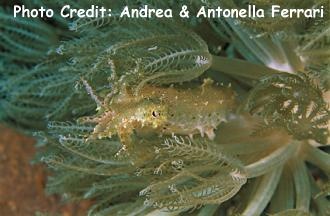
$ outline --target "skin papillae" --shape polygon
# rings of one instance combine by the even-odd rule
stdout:
[[[88,137],[92,139],[100,139],[108,137],[118,136],[123,146],[123,150],[132,145],[131,136],[134,131],[138,133],[156,133],[166,135],[176,134],[187,135],[192,138],[196,134],[200,134],[203,138],[205,134],[211,141],[215,136],[214,131],[220,123],[226,121],[227,116],[233,109],[235,102],[234,92],[229,87],[222,87],[217,84],[213,84],[212,80],[208,79],[200,86],[192,88],[184,88],[179,89],[172,87],[163,88],[151,86],[146,86],[139,90],[138,96],[128,92],[124,89],[107,104],[101,103],[100,112],[94,117],[83,117],[78,120],[84,123],[88,122],[96,124],[93,133]]]
[[[330,215],[329,190],[330,158],[328,153],[329,135],[329,0],[309,0],[305,1],[274,1],[283,8],[311,8],[325,5],[325,18],[307,19],[283,19],[279,17],[272,19],[181,19],[177,17],[168,20],[156,19],[120,19],[115,9],[113,17],[67,20],[57,16],[48,21],[22,18],[11,19],[10,10],[3,8],[0,14],[0,56],[0,120],[34,135],[42,148],[35,159],[47,163],[52,171],[46,189],[48,193],[60,194],[68,200],[93,199],[95,204],[89,209],[88,215],[240,215],[248,216],[269,215],[283,216],[300,215]],[[271,7],[269,1],[255,0],[243,2],[228,0],[220,1],[190,1],[188,5],[193,14],[201,7],[245,8],[247,3],[266,9]],[[181,10],[177,2],[146,1],[128,1],[130,7],[139,8],[143,3],[156,8],[172,8],[176,11]],[[56,8],[61,7],[63,1],[37,1],[23,1],[29,7],[46,6]],[[109,8],[122,8],[127,2],[109,1],[96,1]],[[75,7],[88,8],[88,1],[69,1]]]

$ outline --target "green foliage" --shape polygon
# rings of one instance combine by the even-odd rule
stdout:
[[[241,163],[236,159],[220,151],[212,144],[201,139],[192,141],[188,138],[174,137],[168,138],[162,143],[162,139],[153,137],[136,142],[139,148],[135,149],[145,156],[153,159],[146,162],[144,158],[139,158],[133,162],[128,158],[118,158],[115,153],[120,149],[120,143],[106,138],[99,140],[86,141],[86,136],[93,131],[89,125],[82,125],[70,123],[52,122],[48,125],[49,133],[47,138],[50,150],[45,153],[41,160],[47,163],[57,174],[49,180],[48,191],[52,193],[65,192],[71,198],[96,198],[106,206],[114,202],[120,205],[123,198],[119,194],[140,191],[140,196],[146,196],[145,205],[172,210],[184,210],[208,203],[221,203],[232,197],[247,180]],[[112,211],[113,207],[98,207],[94,206],[101,211]],[[107,191],[112,194],[105,196]],[[147,151],[140,151],[147,148]]]
[[[10,71],[4,73],[6,82],[2,90],[6,96],[2,106],[9,119],[15,119],[15,113],[20,113],[21,117],[15,120],[26,126],[33,125],[44,128],[45,120],[72,119],[93,111],[95,104],[91,103],[91,99],[88,95],[88,91],[81,81],[86,80],[96,94],[102,97],[106,97],[110,89],[114,95],[122,85],[129,86],[134,90],[140,88],[146,83],[164,84],[175,82],[176,77],[180,77],[179,82],[191,80],[200,75],[210,66],[211,58],[206,45],[198,36],[191,32],[184,30],[177,31],[175,24],[134,22],[114,25],[111,31],[100,31],[97,39],[94,32],[83,37],[62,44],[48,52],[48,57],[46,61],[27,70],[19,69],[12,77]],[[174,49],[166,44],[177,44],[178,48]],[[157,42],[161,48],[153,45]],[[25,110],[18,110],[23,106]],[[162,28],[158,28],[161,24]]]
[[[264,118],[264,128],[282,128],[286,130],[298,140],[305,139],[313,139],[321,143],[326,144],[329,136],[328,125],[330,118],[329,108],[322,95],[322,91],[318,88],[308,76],[302,73],[296,75],[285,73],[281,73],[262,78],[259,83],[251,92],[246,102],[245,109],[246,110],[253,114],[258,114]]]
[[[329,181],[327,182],[322,186],[321,190],[315,197],[316,200],[318,197],[325,196],[330,196],[330,183]]]
[[[1,92],[3,96],[3,98],[0,103],[2,112],[6,114],[5,117],[8,121],[13,121],[26,127],[32,126],[40,128],[45,127],[45,123],[47,119],[59,119],[72,118],[69,116],[79,116],[81,112],[83,113],[95,109],[95,104],[87,104],[85,103],[91,100],[85,92],[78,92],[79,86],[74,86],[80,79],[79,75],[74,70],[69,73],[58,69],[64,64],[57,61],[40,64],[30,69],[24,68],[20,68],[15,66],[9,67],[3,72],[5,81],[2,86]],[[72,105],[76,107],[71,110],[64,111],[67,107]]]
[[[309,216],[312,215],[307,212],[301,211],[302,210],[297,210],[291,209],[293,210],[288,210],[275,214],[271,215],[274,216]]]
[[[149,26],[145,24],[143,25],[144,33],[140,34],[135,33],[135,37],[129,39],[118,43],[107,50],[114,72],[114,81],[119,80],[119,85],[136,86],[139,90],[146,82],[157,84],[165,84],[179,82],[189,81],[201,75],[211,65],[211,57],[208,52],[208,48],[204,41],[197,35],[189,31],[181,31],[179,26],[159,23],[157,32],[154,25]],[[142,29],[142,25],[136,27]],[[150,33],[145,29],[151,29]],[[158,44],[153,47],[152,44]]]
[[[320,85],[324,90],[325,91],[329,91],[330,89],[330,64],[320,64],[316,65],[312,65],[308,66],[307,71],[313,75],[311,76],[317,77],[320,81]]]
[[[56,30],[46,24],[42,21],[37,19],[27,20],[21,17],[14,18],[10,12],[6,12],[5,10],[0,8],[0,57],[5,58],[9,60],[14,60],[23,62],[34,63],[39,62],[43,58],[50,47],[55,45],[58,43],[58,39],[55,31]]]
[[[324,5],[324,18],[320,17],[309,19],[303,17],[287,19],[280,16],[273,18],[272,17],[262,18],[226,19],[209,19],[210,24],[216,33],[221,38],[231,43],[242,56],[249,61],[264,64],[276,69],[290,71],[304,70],[306,72],[311,72],[312,76],[319,79],[324,89],[329,90],[329,68],[327,63],[329,62],[329,54],[328,50],[329,44],[329,10],[330,4],[329,0],[313,0],[301,2],[299,0],[289,1],[276,1],[271,4],[267,1],[260,0],[242,1],[225,0],[221,2],[215,1],[207,1],[207,5],[213,8],[220,5],[225,8],[234,8],[232,9],[246,8],[248,4],[256,5],[256,8],[263,8],[266,12],[271,9],[271,5],[278,5],[282,8],[318,8]]]
[[[278,5],[282,8],[286,8],[288,9],[293,8],[297,8],[306,9],[315,7],[324,6],[326,13],[329,6],[329,0],[310,0],[302,2],[298,0],[286,1],[279,0],[273,1],[271,5],[268,0],[249,0],[243,1],[229,0],[225,0],[220,2],[215,0],[206,0],[206,5],[213,8],[219,6],[230,9],[237,9],[246,8],[250,5],[255,5],[257,9],[261,9],[265,10],[265,18],[254,18],[250,17],[244,18],[238,18],[237,21],[247,27],[256,31],[268,34],[270,33],[284,31],[289,30],[293,26],[294,28],[310,21],[302,16],[299,18],[294,18],[288,19],[284,17],[280,16],[275,17],[271,17],[270,12],[272,5]]]
[[[252,29],[263,32],[268,32],[268,33],[276,31],[282,30],[291,26],[300,20],[294,19],[286,19],[280,16],[273,18],[266,14],[271,10],[271,5],[269,2],[261,0],[249,0],[245,1],[225,0],[220,2],[215,0],[207,0],[206,5],[211,8],[219,6],[223,8],[234,9],[238,9],[247,8],[249,4],[251,5],[255,5],[257,9],[265,9],[266,18],[249,18],[251,17],[244,18],[240,18],[236,21]],[[307,8],[311,5],[310,2],[305,1],[302,5],[299,0],[294,0],[292,1],[280,1],[272,2],[272,4],[276,4],[281,6],[281,8],[289,8],[294,7],[298,2],[301,8]]]
[[[104,35],[105,40],[101,40],[97,39],[96,43],[105,43],[108,45],[100,46],[102,44],[93,44],[94,40],[90,41],[90,37],[85,37],[84,40],[94,47],[104,48],[98,52],[94,64],[93,70],[112,70],[111,82],[118,86],[125,85],[129,87],[141,88],[145,83],[166,84],[175,82],[179,76],[181,82],[191,80],[201,75],[211,65],[211,57],[208,52],[208,48],[204,41],[196,34],[175,23],[132,21],[122,21],[116,22],[109,18],[109,22],[96,19],[92,20],[78,20],[74,25],[76,29],[88,29],[92,25],[97,25],[97,29],[100,29],[100,34]],[[111,31],[105,31],[103,26],[113,26]],[[70,46],[68,47],[64,46],[64,50],[72,50]],[[111,21],[115,22],[116,24],[111,25]],[[92,33],[91,37],[95,38]]]
[[[304,29],[298,33],[293,37],[299,45],[296,50],[296,51],[302,58],[306,65],[306,70],[319,79],[322,86],[325,90],[330,90],[330,69],[329,65],[330,57],[329,49],[327,48],[330,44],[330,3],[328,0],[323,0],[325,1],[320,1],[319,5],[323,4],[325,8],[325,13],[324,18],[319,18],[309,22],[304,25]],[[292,40],[291,36],[287,36]]]
[[[39,130],[36,134],[42,148],[35,159],[46,163],[52,171],[47,184],[47,193],[62,195],[67,200],[93,199],[96,203],[89,209],[89,215],[160,215],[261,215],[271,213],[278,215],[328,215],[329,201],[327,197],[330,155],[316,146],[329,143],[329,101],[324,96],[329,87],[329,24],[328,20],[285,19],[278,17],[274,19],[185,19],[120,19],[115,9],[113,17],[105,18],[67,20],[57,16],[49,20],[13,18],[4,10],[0,11],[0,57],[0,120],[31,130]],[[164,103],[172,104],[173,124],[159,128],[140,125],[131,117],[131,130],[122,141],[124,128],[116,127],[116,134],[93,137],[99,122],[105,130],[119,125],[112,119],[102,122],[99,114],[114,109],[116,99],[125,105],[116,109],[121,115],[114,113],[116,121],[127,121],[121,116],[131,116],[156,122],[164,113],[152,106],[145,112],[138,112],[139,107],[126,98],[142,98],[146,104],[155,104],[155,95],[161,97]],[[270,9],[269,1],[260,0],[238,1],[234,0],[216,1],[169,1],[165,2],[150,0],[123,2],[100,0],[92,3],[120,9],[127,4],[135,9],[146,3],[152,8],[173,8],[176,14],[181,8],[178,3],[187,4],[191,11],[195,11],[201,6],[231,8],[244,8],[248,4],[255,4],[259,8]],[[228,86],[228,91],[222,91],[223,97],[234,101],[234,88],[240,101],[222,115],[228,121],[215,125],[212,113],[222,113],[222,103],[228,103],[209,93],[205,82],[201,87],[201,79],[210,77],[225,88],[223,82]],[[287,1],[278,0],[271,3],[290,8],[308,8],[329,3],[329,0]],[[30,8],[43,6],[55,9],[61,7],[64,1],[34,1],[22,1]],[[69,4],[77,8],[88,8],[91,2],[70,0]],[[173,103],[169,100],[177,100],[171,90],[184,92],[186,97],[179,103]],[[190,123],[197,127],[189,134],[177,128],[183,128]],[[214,131],[214,136],[203,137],[199,132]],[[162,89],[166,89],[162,93],[142,92]],[[130,144],[130,151],[125,152],[125,144]],[[240,106],[244,109],[239,113],[233,112]],[[218,44],[226,46],[223,51],[219,49]],[[203,103],[193,103],[200,98]],[[81,121],[82,117],[93,121]],[[306,166],[306,161],[314,166]]]
[[[142,195],[146,195],[148,204],[160,208],[166,208],[170,210],[187,209],[205,204],[219,204],[229,199],[236,194],[242,185],[246,183],[246,176],[244,173],[243,168],[240,162],[229,156],[222,153],[211,147],[212,146],[204,141],[199,142],[196,140],[192,141],[188,138],[186,139],[174,136],[174,138],[166,139],[162,149],[168,154],[166,161],[162,162],[160,166],[153,173],[163,176],[162,181],[150,185],[139,193]]]

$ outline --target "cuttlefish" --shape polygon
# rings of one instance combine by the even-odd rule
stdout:
[[[205,79],[203,84],[194,86],[189,88],[180,86],[176,87],[163,87],[146,85],[140,90],[138,95],[132,94],[125,90],[120,91],[118,95],[114,96],[108,104],[103,104],[99,112],[94,116],[81,118],[80,121],[85,122],[92,122],[96,124],[94,130],[88,138],[91,139],[98,139],[109,138],[116,135],[118,136],[123,146],[123,150],[129,149],[131,142],[131,136],[133,132],[140,133],[146,133],[150,132],[162,135],[174,135],[172,134],[186,135],[192,138],[194,135],[199,134],[203,137],[206,135],[210,140],[214,139],[215,135],[214,131],[221,122],[225,122],[228,114],[233,111],[235,104],[235,92],[229,87],[222,86],[209,79]]]

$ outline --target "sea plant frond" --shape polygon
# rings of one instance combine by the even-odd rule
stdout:
[[[184,30],[178,30],[179,26],[174,29],[174,25],[168,26],[163,23],[157,23],[164,26],[156,31],[155,24],[143,25],[145,29],[149,29],[145,33],[129,40],[123,41],[112,46],[107,49],[106,54],[110,60],[114,73],[115,81],[130,86],[135,86],[138,90],[147,83],[160,84],[164,84],[175,83],[178,79],[180,82],[189,81],[199,76],[210,67],[212,59],[209,53],[206,43],[195,33]]]
[[[255,1],[253,0],[241,2],[239,1],[229,0],[221,1],[221,2],[213,0],[206,1],[208,7],[213,8],[219,6],[223,8],[230,9],[238,9],[247,8],[247,5],[255,5],[257,9],[261,9],[265,10],[265,17],[261,18],[254,18],[250,17],[246,18],[238,18],[236,21],[241,23],[246,26],[252,29],[262,32],[269,32],[267,33],[279,31],[289,27],[299,22],[302,19],[294,18],[290,19],[286,19],[280,16],[276,17],[272,17],[267,14],[271,10],[271,5],[276,4],[281,6],[281,8],[288,8],[293,7],[299,3],[301,3],[297,0],[291,1],[290,2],[280,1],[270,3],[266,1]],[[300,4],[300,8],[307,8],[311,7],[311,3],[304,2],[304,4]]]
[[[264,118],[264,124],[272,127],[274,126],[285,129],[288,133],[292,135],[297,139],[313,139],[320,143],[326,143],[329,136],[328,125],[330,114],[329,107],[323,98],[321,89],[306,75],[301,73],[301,74],[296,75],[285,73],[280,73],[271,76],[267,76],[261,79],[259,84],[252,90],[245,104],[245,110],[253,114],[258,114]]]
[[[54,9],[55,15],[51,18],[36,19],[20,17],[14,19],[7,10],[0,9],[0,119],[13,125],[39,131],[34,134],[41,149],[35,159],[47,164],[52,172],[48,179],[47,193],[63,195],[64,200],[95,199],[88,214],[92,216],[125,215],[208,215],[237,215],[256,216],[271,214],[277,216],[306,215],[329,215],[328,183],[330,162],[327,146],[329,139],[329,63],[329,0],[275,0],[271,3],[266,0],[200,0],[159,1],[155,0],[123,1],[93,1],[94,5],[112,9],[112,17],[64,19],[57,12],[65,3],[76,9],[89,9],[92,3],[88,0],[56,0],[52,1],[34,0],[18,0],[14,3],[23,4],[29,9],[42,7]],[[207,19],[193,17],[200,8],[246,9],[249,4],[265,10],[266,18],[231,18]],[[312,9],[324,6],[325,17],[316,19],[269,17],[270,7],[275,4],[287,9],[297,8]],[[172,9],[174,19],[144,18],[120,18],[120,10],[126,5],[132,9]],[[183,20],[179,15],[182,5],[188,6],[191,17]]]
[[[256,215],[260,215],[263,211],[267,205],[271,198],[279,182],[282,171],[282,167],[279,167],[274,169],[269,173],[265,174],[262,178],[256,180],[258,185],[258,189],[255,192],[251,197],[249,203],[244,210],[241,215],[244,216]]]
[[[58,38],[54,29],[42,21],[38,19],[27,20],[21,17],[14,18],[11,14],[7,13],[5,10],[0,8],[0,56],[7,59],[23,62],[32,63],[40,62],[40,60],[44,58],[49,48],[59,43]]]
[[[314,196],[314,199],[316,199],[322,196],[329,196],[330,194],[330,181],[327,182],[320,188],[321,190],[319,193]]]
[[[211,150],[208,144],[185,138],[174,136],[174,138],[166,139],[163,145],[163,151],[167,151],[170,156],[182,161],[182,167],[178,169],[175,173],[166,179],[163,178],[162,181],[153,183],[140,192],[140,195],[146,196],[146,200],[149,205],[159,208],[164,208],[172,211],[182,209],[187,209],[205,204],[218,204],[223,202],[234,196],[242,185],[246,183],[246,177],[243,169],[239,161],[229,156],[215,150]]]
[[[295,209],[289,209],[291,210],[286,210],[275,214],[271,214],[271,216],[309,216],[313,215],[309,213],[301,210]]]

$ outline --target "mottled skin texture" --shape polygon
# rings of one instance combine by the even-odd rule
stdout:
[[[200,86],[192,88],[181,88],[175,87],[166,88],[147,85],[141,89],[138,96],[131,94],[126,91],[123,91],[112,99],[109,105],[104,107],[96,116],[82,120],[96,123],[94,131],[89,138],[99,139],[118,135],[123,145],[124,150],[128,148],[131,142],[130,137],[134,131],[138,133],[153,132],[162,135],[169,135],[174,134],[187,135],[191,137],[195,134],[207,135],[210,140],[214,138],[214,131],[221,122],[226,121],[226,116],[233,108],[235,101],[235,93],[228,87],[222,87],[208,79]]]
[[[203,137],[205,133],[211,140],[215,137],[213,131],[221,122],[226,120],[226,115],[233,107],[235,99],[234,92],[229,88],[217,86],[210,80],[205,80],[203,85],[191,89],[169,88],[158,88],[150,86],[146,86],[141,92],[142,97],[147,98],[159,98],[167,109],[168,110],[166,120],[162,126],[163,127],[158,128],[158,132],[164,134],[177,134],[193,136],[195,134],[200,133]]]

